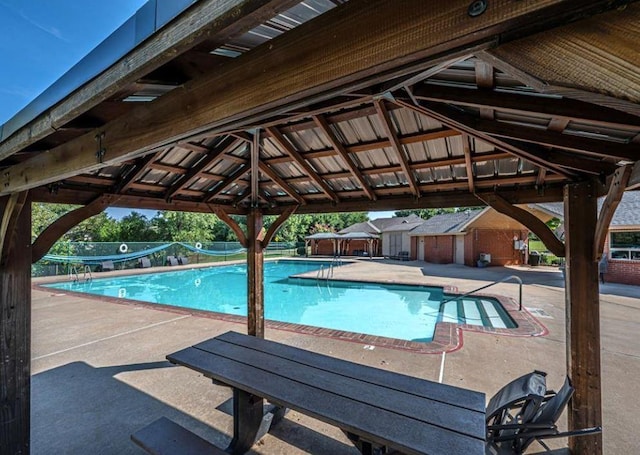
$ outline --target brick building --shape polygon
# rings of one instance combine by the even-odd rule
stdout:
[[[455,263],[469,266],[484,265],[511,265],[525,263],[527,259],[526,242],[529,231],[519,223],[491,208],[486,208],[481,210],[474,210],[436,215],[410,231],[411,245],[411,258],[434,263]],[[487,259],[483,263],[479,264],[480,259]]]
[[[626,191],[623,196],[611,222],[605,244],[604,253],[606,260],[606,270],[604,274],[604,281],[626,284],[640,285],[640,192],[632,191]],[[563,219],[563,205],[559,203],[553,204],[536,204],[536,206],[554,214],[558,219]],[[599,206],[602,205],[603,200],[599,200]]]

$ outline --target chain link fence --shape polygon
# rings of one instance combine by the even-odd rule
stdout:
[[[142,258],[153,267],[164,266],[168,264],[167,257],[184,258],[183,262],[190,264],[197,264],[246,259],[246,251],[239,242],[200,242],[194,243],[175,242],[57,242],[44,258],[32,265],[32,277],[62,275],[67,275],[74,271],[83,271],[87,266],[93,272],[102,271],[105,263],[112,263],[115,270],[140,268]],[[294,243],[276,242],[271,242],[264,253],[264,257],[286,257],[295,256],[298,245]]]

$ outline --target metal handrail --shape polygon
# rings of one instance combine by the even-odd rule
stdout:
[[[85,282],[88,281],[92,281],[92,273],[91,268],[89,265],[85,265],[84,270],[83,278]],[[87,277],[87,272],[89,276],[89,278],[87,278]]]
[[[69,273],[69,279],[73,281],[74,282],[79,282],[79,276],[77,268],[74,266],[70,268]]]
[[[519,311],[523,310],[522,309],[522,289],[523,281],[517,276],[513,275],[491,283],[468,292],[462,295],[447,299],[441,302],[441,305],[448,302],[458,300],[474,293],[492,286],[496,284],[502,283],[511,280],[516,280],[519,284]]]

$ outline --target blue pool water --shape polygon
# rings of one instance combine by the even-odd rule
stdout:
[[[427,342],[432,340],[436,322],[441,321],[500,327],[516,327],[498,301],[485,298],[467,298],[442,305],[443,288],[432,287],[301,279],[290,276],[326,267],[329,263],[281,260],[264,263],[265,318],[272,320],[401,339]],[[53,288],[113,297],[126,298],[148,302],[243,316],[247,315],[247,265],[231,265],[112,278],[97,279],[79,283],[67,282],[48,285]]]

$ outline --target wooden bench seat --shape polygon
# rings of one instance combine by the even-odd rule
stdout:
[[[147,452],[154,455],[228,455],[225,451],[221,449],[169,419],[164,416],[131,435],[131,439],[139,446]]]
[[[246,441],[242,447],[232,447],[234,453],[243,453],[264,434],[256,428],[262,425],[262,402],[247,414],[246,410],[259,396],[282,408],[289,408],[336,426],[343,430],[363,453],[369,453],[372,447],[395,449],[407,454],[445,454],[449,453],[484,454],[485,410],[484,394],[360,365],[259,338],[229,332],[168,356],[169,361],[195,370],[218,383],[226,384],[234,389],[234,439]],[[244,431],[252,434],[243,436]]]

